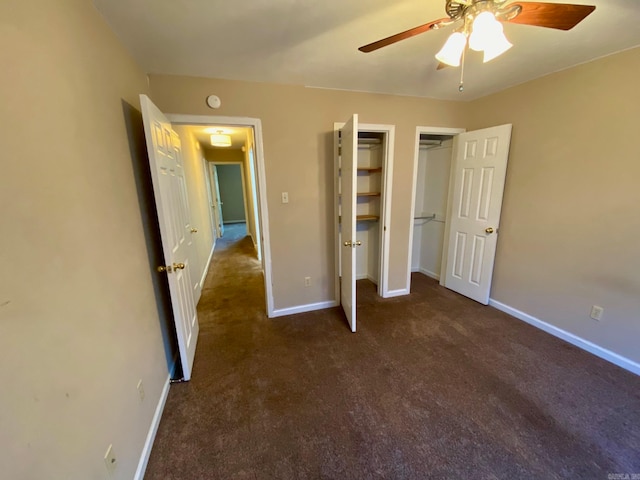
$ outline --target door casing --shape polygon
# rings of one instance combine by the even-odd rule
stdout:
[[[411,218],[409,235],[407,273],[406,284],[406,294],[410,293],[411,283],[411,256],[413,248],[414,223],[415,211],[415,200],[417,184],[417,178],[419,157],[420,151],[419,152],[420,134],[447,135],[455,136],[467,130],[463,128],[434,127],[424,126],[416,126],[415,147],[413,169],[412,194],[411,199]],[[447,207],[445,223],[445,238],[448,238],[448,222],[453,191],[453,180],[450,175],[447,198]],[[449,247],[445,241],[443,254],[445,257]],[[441,276],[440,285],[444,286],[444,276]],[[455,162],[451,162],[451,172],[453,172]]]
[[[393,169],[395,146],[395,125],[359,123],[357,130],[385,134],[385,150],[383,160],[383,173],[382,186],[383,196],[381,204],[381,210],[380,221],[383,228],[380,228],[380,249],[381,253],[378,283],[378,294],[384,298],[395,296],[396,292],[388,290],[389,280],[389,269],[390,227],[393,177]],[[336,228],[334,241],[335,249],[335,296],[337,304],[340,304],[340,257],[339,232],[337,227],[339,220],[339,212],[338,203],[335,197],[338,191],[339,174],[337,161],[339,154],[339,133],[345,122],[335,122],[334,127],[334,215]]]
[[[256,180],[258,195],[259,220],[261,236],[261,254],[263,266],[267,316],[270,318],[274,317],[274,304],[272,282],[272,271],[269,224],[266,183],[266,172],[264,159],[263,136],[261,120],[257,118],[245,117],[213,116],[177,114],[166,114],[167,118],[174,124],[213,126],[219,125],[226,126],[248,127],[253,128],[255,148]]]

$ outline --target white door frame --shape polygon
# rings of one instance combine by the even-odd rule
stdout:
[[[258,200],[260,229],[262,238],[262,252],[267,316],[270,318],[274,317],[274,304],[272,282],[272,271],[269,224],[266,183],[266,173],[264,155],[262,126],[261,119],[246,117],[212,116],[201,115],[167,114],[168,119],[173,123],[192,125],[213,125],[247,127],[253,128],[254,134],[256,171],[258,190]]]
[[[420,147],[420,134],[445,135],[449,135],[454,136],[467,131],[463,128],[434,127],[422,126],[418,126],[416,129],[415,146],[413,168],[412,193],[411,200],[409,241],[406,289],[406,294],[410,293],[411,283],[411,271],[413,243],[415,208],[415,200],[417,185],[417,178]],[[447,238],[447,230],[449,222],[450,210],[452,191],[452,179],[451,173],[447,196],[447,207],[445,221],[445,238]],[[451,162],[450,173],[454,170],[454,161]],[[440,284],[444,286],[444,276],[441,275]],[[446,241],[444,246],[446,255],[447,246]]]
[[[249,216],[247,199],[246,182],[245,170],[244,166],[244,162],[240,161],[227,161],[229,162],[221,161],[210,161],[215,165],[239,165],[240,167],[241,178],[243,195],[243,202],[245,217],[245,221],[248,225]],[[247,229],[247,235],[249,232]]]
[[[385,134],[385,153],[383,159],[383,169],[382,188],[383,194],[380,219],[381,224],[380,233],[380,248],[382,253],[378,279],[378,294],[384,298],[395,296],[394,292],[390,292],[388,288],[389,282],[389,271],[390,229],[394,157],[395,145],[395,125],[359,123],[357,130]],[[334,215],[336,228],[334,241],[335,249],[335,300],[340,303],[340,250],[338,226],[339,222],[339,213],[337,197],[339,177],[337,161],[339,153],[338,148],[339,130],[344,126],[344,122],[335,122],[334,127]]]

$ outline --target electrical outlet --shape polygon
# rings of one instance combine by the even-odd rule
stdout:
[[[137,389],[140,399],[140,401],[143,401],[145,396],[144,388],[142,379],[140,379],[137,385]]]
[[[289,203],[289,199],[288,192],[282,192],[281,196],[282,198],[282,203],[285,204]]]
[[[590,317],[596,321],[600,321],[602,318],[604,311],[603,307],[595,305],[593,305],[591,309]]]
[[[117,464],[116,459],[112,444],[110,444],[105,454],[104,459],[105,464],[107,469],[110,474],[114,474]]]
[[[311,286],[311,277],[305,277],[304,279],[304,283],[305,287],[307,287]]]

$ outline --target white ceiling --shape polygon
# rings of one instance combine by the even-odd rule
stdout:
[[[573,30],[564,31],[513,24],[505,24],[505,33],[515,47],[489,64],[482,64],[480,53],[470,52],[465,70],[465,92],[458,93],[459,69],[450,68],[438,71],[434,56],[451,32],[451,28],[429,32],[368,54],[357,51],[359,46],[445,16],[443,0],[249,0],[241,2],[217,0],[93,0],[96,6],[147,73],[184,75],[243,80],[460,100],[471,100],[538,77],[626,49],[640,45],[640,0],[580,0],[576,3],[596,5],[596,10]],[[553,3],[572,3],[567,1],[546,0]]]

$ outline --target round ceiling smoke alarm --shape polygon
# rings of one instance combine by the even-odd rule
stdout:
[[[215,95],[211,95],[207,97],[206,102],[209,107],[213,109],[218,109],[221,105],[221,101],[219,97]]]

